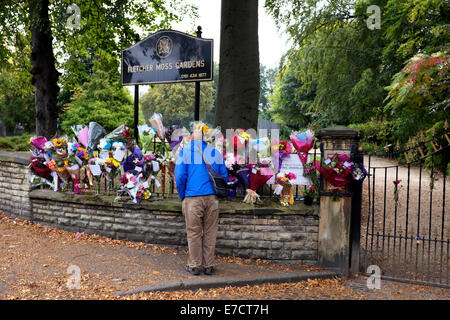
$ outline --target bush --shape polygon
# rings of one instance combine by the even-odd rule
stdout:
[[[29,151],[30,147],[29,141],[33,134],[23,134],[25,135],[17,136],[13,136],[0,138],[0,150],[11,151]]]
[[[363,136],[360,144],[366,154],[376,154],[380,156],[385,156],[386,154],[383,148],[389,144],[394,143],[393,138],[393,133],[394,133],[392,121],[377,121],[373,120],[368,122],[359,124],[352,124],[348,126],[350,127],[359,130]]]

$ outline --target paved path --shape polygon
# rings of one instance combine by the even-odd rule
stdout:
[[[266,282],[297,281],[315,277],[333,277],[334,273],[327,272],[317,273],[311,271],[318,269],[301,266],[278,265],[259,260],[241,259],[233,257],[218,257],[216,272],[213,276],[194,276],[187,273],[183,268],[187,258],[187,252],[183,251],[140,243],[126,242],[93,235],[83,235],[78,238],[72,233],[52,228],[48,228],[0,215],[0,299],[16,295],[19,289],[19,296],[41,298],[47,293],[53,296],[52,292],[43,291],[56,289],[58,298],[69,297],[82,298],[85,285],[87,294],[91,289],[103,292],[109,292],[111,296],[118,292],[138,292],[158,285],[161,290],[167,289],[163,284],[184,281],[183,289],[197,289],[201,287],[217,287],[235,281],[235,285],[253,284]],[[81,274],[81,290],[68,290],[66,286],[67,280],[70,276],[67,272],[67,268],[72,265],[79,267]]]
[[[383,281],[382,290],[368,290],[364,278],[348,280],[335,278],[325,279],[314,279],[333,275],[317,268],[295,265],[280,265],[261,260],[242,259],[234,257],[218,257],[217,273],[212,276],[193,276],[182,270],[186,259],[186,252],[140,243],[135,243],[115,240],[93,235],[83,235],[78,238],[72,233],[52,228],[48,228],[0,215],[0,299],[449,299],[449,289],[444,289],[393,283]],[[70,290],[67,286],[70,275],[66,269],[73,265],[79,266],[81,273],[80,289]],[[156,286],[164,286],[171,291],[155,291]],[[248,284],[258,284],[253,286],[242,286]],[[118,293],[131,293],[119,296]],[[240,285],[232,288],[228,285]],[[218,284],[223,288],[216,288]]]

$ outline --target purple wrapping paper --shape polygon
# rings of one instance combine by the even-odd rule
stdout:
[[[248,168],[244,168],[239,170],[238,170],[236,174],[238,179],[241,184],[245,186],[245,187],[247,190],[250,186],[250,169]]]
[[[131,155],[127,157],[123,165],[124,169],[125,172],[134,170],[135,166],[134,160],[136,159],[140,161],[144,160],[143,159],[143,157],[141,149],[137,146],[136,145]]]

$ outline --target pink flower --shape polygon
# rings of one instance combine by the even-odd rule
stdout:
[[[397,185],[402,181],[400,180],[395,180],[392,182],[396,185]]]
[[[296,179],[296,175],[294,173],[290,172],[286,175],[289,180],[291,180]]]
[[[75,238],[77,239],[80,238],[82,234],[78,232],[75,234]]]

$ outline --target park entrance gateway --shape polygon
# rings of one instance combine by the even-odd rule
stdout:
[[[173,30],[161,30],[137,42],[132,46],[122,51],[122,64],[121,68],[122,80],[122,85],[126,86],[135,85],[134,129],[136,142],[138,140],[138,115],[139,93],[139,85],[187,82],[195,82],[195,102],[194,121],[199,121],[200,81],[213,81],[213,39],[207,39],[201,38],[201,27],[198,28],[196,36]]]

